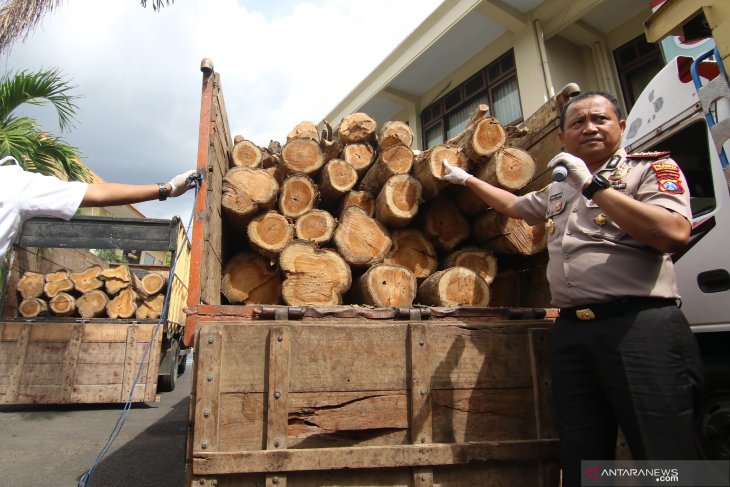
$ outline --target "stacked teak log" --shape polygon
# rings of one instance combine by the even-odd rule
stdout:
[[[159,318],[162,313],[167,285],[167,277],[161,273],[144,271],[140,277],[125,264],[105,269],[95,265],[79,273],[63,270],[46,274],[27,271],[23,274],[16,285],[22,300],[18,307],[19,314],[26,318],[42,316],[79,317],[84,319],[97,318],[153,320]]]
[[[533,179],[536,164],[528,153],[511,145],[509,134],[496,118],[487,115],[488,107],[481,104],[460,135],[422,152],[412,150],[413,135],[409,125],[397,121],[387,122],[379,128],[369,115],[360,112],[345,117],[334,132],[328,124],[320,135],[313,122],[302,122],[290,132],[284,145],[272,141],[265,149],[240,136],[235,136],[231,166],[222,183],[222,210],[232,238],[225,242],[231,256],[224,266],[221,290],[226,302],[233,304],[362,305],[381,307],[406,307],[415,304],[438,306],[489,306],[491,286],[497,273],[496,253],[531,255],[545,249],[544,226],[531,227],[521,221],[499,216],[466,189],[443,181],[445,160],[498,187],[515,193]]]

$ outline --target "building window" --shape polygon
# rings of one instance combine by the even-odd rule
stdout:
[[[512,125],[523,121],[513,52],[509,51],[422,111],[421,118],[423,133],[424,149],[435,146],[460,133],[466,128],[466,123],[479,104],[487,104],[490,108],[489,114],[494,116],[505,125]]]
[[[643,90],[649,82],[664,66],[663,58],[658,44],[648,43],[643,35],[614,50],[614,57],[627,111],[630,111]]]

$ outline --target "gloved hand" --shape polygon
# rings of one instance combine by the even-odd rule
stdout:
[[[196,170],[191,170],[178,175],[168,182],[171,187],[170,196],[175,197],[179,196],[185,193],[189,189],[196,185],[192,182],[188,183],[186,182],[188,178],[196,173]]]
[[[444,158],[443,162],[446,172],[442,178],[447,181],[454,184],[465,185],[467,180],[473,176],[464,170],[457,166],[453,166]]]
[[[583,160],[573,155],[566,152],[561,152],[551,159],[547,166],[549,169],[553,169],[559,164],[564,165],[568,171],[566,180],[571,186],[579,191],[581,191],[588,182],[592,179],[592,175],[590,171]]]

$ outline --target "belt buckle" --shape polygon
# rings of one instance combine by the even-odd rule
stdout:
[[[595,313],[589,308],[584,308],[580,309],[577,309],[575,312],[576,317],[580,320],[584,321],[588,321],[596,319]]]

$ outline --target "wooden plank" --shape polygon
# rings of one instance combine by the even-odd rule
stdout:
[[[160,328],[155,336],[154,341],[149,350],[149,354],[147,358],[147,366],[142,372],[139,379],[140,383],[145,384],[144,397],[143,401],[154,401],[157,393],[157,386],[159,371],[161,350],[162,346],[162,325],[159,324]]]
[[[61,372],[61,396],[60,400],[63,404],[69,401],[72,392],[77,364],[83,336],[84,327],[78,324],[73,327],[72,334],[68,342],[65,353],[64,358],[63,368]]]
[[[6,393],[2,399],[2,403],[13,404],[17,400],[21,378],[24,366],[26,352],[30,338],[32,324],[23,325],[18,337],[16,348],[13,354],[12,363],[13,367],[8,377]]]
[[[35,342],[68,342],[72,334],[76,321],[68,322],[36,322],[32,323],[18,322],[6,322],[3,332],[2,341],[16,341],[23,327],[27,325],[32,325],[30,341]],[[118,342],[125,343],[127,338],[127,329],[133,323],[84,323],[84,342]],[[153,331],[154,323],[147,323],[146,326],[135,325],[140,327],[138,341],[149,341]]]
[[[199,335],[196,341],[196,386],[195,393],[196,397],[193,447],[194,451],[215,451],[219,450],[218,434],[220,399],[221,369],[222,365],[221,352],[223,341],[221,325],[208,325],[198,329]]]
[[[270,328],[268,336],[268,369],[266,429],[266,449],[271,450],[284,449],[288,448],[288,407],[291,347],[291,341],[288,327],[277,327]],[[278,485],[286,485],[286,475],[277,473],[267,475],[266,486],[274,486],[274,477]]]
[[[431,372],[429,359],[430,355],[430,346],[427,326],[421,323],[410,323],[409,328],[409,359],[408,366],[409,370],[410,408],[409,422],[410,430],[410,440],[412,444],[432,443],[432,416],[430,386]],[[412,472],[412,482],[414,487],[433,487],[433,470],[429,467],[413,467]]]
[[[126,351],[124,365],[124,371],[120,401],[124,401],[129,397],[135,382],[137,373],[139,369],[139,362],[138,357],[142,358],[137,352],[137,344],[139,328],[138,326],[129,326],[127,330]]]
[[[444,444],[428,444],[364,447],[327,448],[319,449],[243,451],[233,452],[208,452],[197,450],[193,452],[193,470],[195,475],[209,475],[239,473],[291,472],[303,470],[330,470],[335,469],[384,468],[465,464],[473,462],[528,461],[539,459],[558,458],[558,440],[525,440]]]

